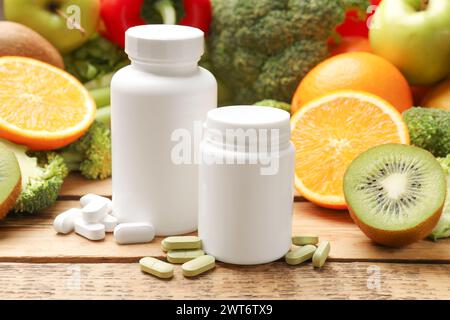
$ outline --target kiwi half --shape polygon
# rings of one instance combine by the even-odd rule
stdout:
[[[0,143],[0,219],[3,219],[14,206],[19,195],[21,191],[21,174],[19,164],[13,152],[8,149],[3,143]]]
[[[344,175],[344,194],[351,216],[355,222],[366,235],[374,241],[383,245],[396,247],[403,246],[424,238],[430,234],[439,220],[446,195],[446,177],[440,165],[430,152],[416,147],[397,144],[387,144],[372,148],[358,156],[351,164]]]

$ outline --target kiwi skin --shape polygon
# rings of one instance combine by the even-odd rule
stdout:
[[[0,204],[0,220],[6,217],[9,212],[14,206],[21,192],[21,179],[22,181],[21,177],[18,182],[8,197],[4,202]]]
[[[430,235],[432,231],[437,224],[441,216],[443,206],[434,213],[431,217],[415,227],[410,229],[398,231],[389,231],[376,229],[361,222],[355,214],[350,206],[348,207],[352,219],[368,238],[379,244],[391,247],[402,247],[423,239]]]
[[[0,21],[0,56],[19,56],[28,57],[48,63],[64,70],[64,64],[62,56],[52,44],[39,34],[33,30],[25,26],[18,23],[7,21]]]

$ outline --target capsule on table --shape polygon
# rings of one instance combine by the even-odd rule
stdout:
[[[213,256],[207,255],[203,255],[187,262],[182,265],[183,275],[186,277],[194,277],[214,268],[215,266],[215,259]]]
[[[202,243],[200,238],[196,236],[173,236],[165,238],[161,243],[163,248],[163,250],[167,251],[171,250],[192,249],[201,249],[202,247]]]
[[[292,238],[292,242],[294,245],[301,246],[310,244],[312,245],[316,245],[319,241],[319,237],[315,236],[293,236]]]
[[[168,251],[167,256],[167,260],[172,263],[179,264],[181,264],[187,262],[196,258],[204,255],[205,254],[203,250],[201,249],[196,249],[192,250],[172,250]]]
[[[306,245],[302,247],[298,247],[289,251],[285,256],[285,260],[287,264],[293,265],[297,265],[308,260],[312,258],[313,255],[317,248],[313,245]]]
[[[81,210],[77,208],[72,208],[58,215],[55,219],[53,223],[53,227],[58,233],[67,234],[73,231],[75,227],[75,221],[81,217]]]
[[[103,201],[99,199],[94,199],[81,209],[82,215],[84,221],[90,223],[97,223],[101,221],[109,212],[108,213],[109,209],[107,202]]]
[[[151,242],[155,236],[155,232],[154,228],[151,224],[142,222],[133,222],[131,223],[124,223],[117,225],[114,229],[114,237],[117,243],[122,244],[131,244],[144,243]]]
[[[325,241],[320,243],[312,258],[313,266],[317,268],[321,268],[327,260],[330,250],[331,247],[329,241]]]
[[[82,207],[84,207],[88,205],[91,202],[95,200],[107,203],[107,212],[110,213],[112,212],[112,200],[108,198],[94,194],[90,193],[92,194],[87,194],[81,197],[80,199],[80,203]]]
[[[85,221],[81,218],[78,218],[75,222],[74,224],[75,232],[81,236],[93,241],[101,240],[105,238],[105,227],[103,224],[97,223],[89,223]]]
[[[145,257],[141,259],[140,259],[139,263],[142,271],[160,278],[165,279],[171,278],[173,275],[174,267],[170,264],[152,257]]]

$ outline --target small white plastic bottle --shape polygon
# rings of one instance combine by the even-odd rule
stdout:
[[[113,188],[113,210],[120,223],[129,222],[147,222],[153,225],[157,235],[179,235],[197,230],[198,200],[198,168],[192,156],[188,161],[181,162],[173,157],[173,148],[182,141],[176,140],[184,133],[183,141],[191,141],[186,151],[193,155],[199,143],[194,135],[195,124],[205,120],[208,111],[217,107],[217,84],[213,74],[197,65],[204,51],[204,35],[201,30],[185,26],[169,25],[146,25],[127,29],[125,49],[132,63],[116,73],[111,83]]]
[[[205,135],[200,147],[202,160],[199,173],[199,236],[202,240],[203,250],[220,261],[233,264],[248,265],[267,263],[283,257],[291,247],[294,169],[294,147],[290,139],[289,113],[283,110],[267,107],[245,106],[230,106],[209,111],[205,125]]]

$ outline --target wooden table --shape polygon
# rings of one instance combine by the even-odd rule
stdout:
[[[187,279],[182,276],[180,268],[176,267],[174,279],[160,280],[140,272],[137,262],[143,256],[165,257],[160,248],[160,239],[155,239],[152,243],[123,246],[117,244],[109,233],[104,241],[92,242],[73,233],[68,235],[57,235],[52,228],[53,218],[59,213],[69,208],[78,206],[78,200],[81,195],[91,192],[107,196],[111,195],[111,181],[89,182],[76,175],[68,178],[64,186],[59,200],[54,206],[35,216],[10,216],[0,224],[0,298],[24,299],[29,298],[62,299],[219,299],[411,299],[415,298],[436,299],[450,299],[450,239],[435,243],[425,240],[402,249],[391,249],[378,246],[367,239],[352,222],[347,213],[321,209],[296,196],[293,229],[293,234],[315,234],[332,243],[331,257],[322,270],[313,269],[310,263],[299,266],[289,266],[283,261],[257,266],[235,266],[219,263],[215,270],[195,279]]]

